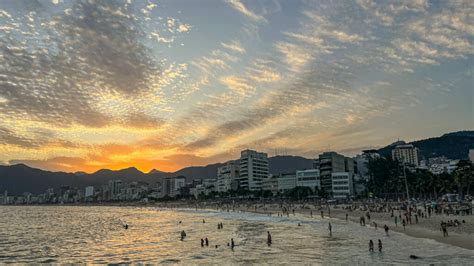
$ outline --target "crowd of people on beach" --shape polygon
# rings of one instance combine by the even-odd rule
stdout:
[[[341,211],[345,212],[345,221],[348,222],[350,217],[355,217],[348,214],[356,211],[363,212],[359,219],[360,226],[371,226],[377,231],[380,220],[374,221],[382,216],[375,214],[375,220],[371,214],[375,213],[387,215],[388,220],[382,219],[384,222],[383,228],[386,236],[389,236],[390,226],[384,223],[392,219],[396,228],[400,222],[404,229],[410,225],[420,223],[420,219],[430,219],[432,215],[449,214],[452,210],[426,204],[421,205],[413,204],[408,204],[401,202],[392,202],[380,200],[379,202],[363,202],[347,204],[329,204],[328,202],[308,203],[294,203],[281,201],[278,205],[274,202],[267,203],[263,202],[218,202],[214,203],[215,208],[220,211],[228,211],[253,212],[265,214],[271,216],[276,214],[279,217],[285,217],[296,216],[296,212],[307,213],[312,219],[313,215],[313,211],[319,211],[321,219],[331,218],[331,208],[335,208],[338,212],[340,218]],[[443,237],[448,237],[448,227],[458,227],[467,222],[465,220],[451,219],[446,222],[442,221],[440,229],[443,233]],[[201,247],[209,247],[209,238],[201,238]],[[272,245],[272,234],[267,230],[267,240],[266,242],[269,247]],[[374,252],[374,243],[372,239],[369,240],[369,252]],[[232,237],[227,245],[233,250],[236,245]],[[378,251],[382,253],[383,247],[382,240],[378,239]],[[329,235],[332,236],[333,230],[333,225],[328,221],[328,227]],[[223,229],[223,222],[217,223],[217,230]],[[186,237],[186,233],[183,229],[181,236],[182,242]],[[410,258],[415,259],[420,258],[412,254]],[[203,218],[202,223],[207,223]],[[196,210],[199,208],[196,203]],[[125,229],[129,229],[127,224]],[[218,248],[219,244],[214,246]],[[300,222],[297,226],[301,226]]]

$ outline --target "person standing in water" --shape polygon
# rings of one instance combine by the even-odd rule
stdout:
[[[370,240],[369,243],[369,251],[372,252],[374,251],[374,245],[372,240]]]
[[[201,238],[201,247],[204,247],[204,239]]]
[[[233,250],[235,246],[235,244],[233,238],[231,238],[231,249]]]
[[[269,231],[267,231],[267,245],[270,246],[271,246],[272,242],[272,237]]]
[[[380,239],[378,241],[378,246],[379,252],[382,252],[382,243]]]
[[[186,234],[184,230],[181,232],[181,241],[183,241],[186,236]]]
[[[209,246],[209,241],[207,237],[205,239],[205,245],[208,246]]]
[[[389,227],[386,225],[384,225],[385,232],[387,236],[389,235],[388,231],[389,233]]]

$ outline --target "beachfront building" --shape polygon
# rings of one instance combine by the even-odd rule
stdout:
[[[429,159],[428,162],[428,169],[431,173],[436,174],[447,173],[451,174],[457,167],[458,162],[459,164],[459,160],[452,160],[448,159],[444,156],[439,156],[441,157],[434,157]]]
[[[469,159],[473,164],[474,162],[474,149],[470,149],[469,152]]]
[[[210,179],[204,179],[202,180],[202,184],[206,189],[208,192],[217,191],[217,179],[213,178],[208,178]]]
[[[418,148],[417,148],[410,144],[405,144],[403,145],[397,145],[392,151],[392,156],[393,160],[396,160],[400,162],[409,166],[419,167],[419,159]]]
[[[321,185],[320,178],[320,174],[319,169],[308,169],[306,170],[297,170],[296,173],[296,186],[299,187],[308,187],[312,189],[313,191],[320,190]]]
[[[94,195],[94,187],[92,186],[88,186],[85,188],[85,192],[84,196],[87,200],[87,198],[92,198]]]
[[[217,168],[217,191],[220,192],[226,192],[232,190],[237,190],[238,186],[239,170],[239,163],[241,163],[238,160],[234,161],[230,161],[226,162],[223,166]]]
[[[269,177],[263,179],[262,184],[262,190],[267,191],[271,191],[273,195],[276,195],[278,192],[278,181],[277,176],[271,175],[267,176]]]
[[[335,152],[325,152],[320,154],[318,159],[314,164],[319,166],[321,185],[321,189],[331,194],[333,190],[332,187],[332,173],[347,172],[353,174],[354,172],[354,162],[352,158],[349,158]]]
[[[118,199],[122,188],[122,181],[120,180],[110,180],[108,184],[109,198],[110,200],[114,200]],[[60,193],[60,195],[64,195],[65,194],[62,190]]]
[[[165,196],[174,197],[178,195],[180,195],[180,189],[185,186],[186,178],[183,176],[180,176],[176,177],[171,177],[165,178],[164,183],[162,187],[162,195]]]
[[[290,190],[295,188],[296,186],[297,181],[296,177],[296,173],[282,173],[277,176],[278,190],[279,192],[283,193]]]
[[[240,171],[239,172],[239,186],[244,189],[253,191],[262,189],[262,183],[263,179],[268,177],[269,172],[268,159],[268,155],[265,153],[259,152],[252,150],[245,150],[241,152],[239,164]]]
[[[353,176],[353,174],[349,172],[336,172],[331,174],[332,184],[332,192],[333,198],[338,199],[344,199],[354,195]]]

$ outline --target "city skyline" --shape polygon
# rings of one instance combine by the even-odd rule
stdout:
[[[474,121],[472,72],[474,27],[471,23],[474,5],[471,1],[399,1],[384,5],[377,1],[331,1],[320,3],[305,1],[66,1],[4,1],[0,4],[0,164],[22,163],[47,170],[74,172],[135,167],[144,172],[152,170],[173,171],[192,165],[203,165],[237,158],[240,151],[248,148],[270,153],[277,150],[314,159],[321,151],[333,150],[346,155],[353,155],[364,149],[386,146],[400,138],[406,141],[438,136],[453,131],[473,129]]]

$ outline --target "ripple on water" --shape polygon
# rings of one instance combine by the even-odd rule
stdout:
[[[299,216],[293,217],[276,217],[247,213],[219,212],[185,210],[171,211],[148,208],[114,207],[46,206],[0,206],[1,217],[0,222],[0,264],[8,262],[35,263],[128,263],[133,262],[171,264],[191,264],[195,263],[224,265],[233,264],[301,264],[309,263],[364,264],[398,263],[403,264],[416,262],[408,256],[412,254],[422,257],[416,263],[467,264],[474,260],[474,252],[428,240],[412,238],[402,234],[393,234],[389,237],[385,237],[383,231],[332,220],[333,230],[332,237],[327,233],[327,220]],[[380,239],[384,242],[384,253],[370,253],[366,250],[369,239]],[[271,231],[273,242],[271,248],[266,245],[266,231]],[[199,239],[209,237],[210,247],[201,248]],[[232,237],[237,245],[233,251],[227,245]],[[179,241],[179,234],[183,229],[187,234],[185,241]],[[224,222],[224,229],[217,230],[218,222]],[[130,225],[129,230],[124,230],[122,226],[124,222]]]

